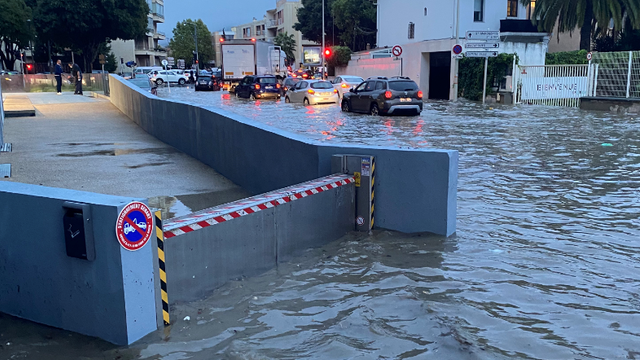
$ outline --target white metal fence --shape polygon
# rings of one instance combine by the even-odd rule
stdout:
[[[618,52],[594,53],[590,64],[579,65],[519,66],[514,78],[516,103],[555,106],[562,106],[577,107],[581,97],[593,96],[619,98],[640,98],[640,51],[634,52]]]

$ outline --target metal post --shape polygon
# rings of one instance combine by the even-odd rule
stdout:
[[[596,97],[597,95],[598,74],[599,72],[599,64],[596,64],[595,69],[594,81],[593,92],[593,96]]]
[[[196,75],[196,79],[199,71],[199,56],[198,52],[197,35],[197,22],[194,22],[194,26],[195,32],[194,30],[195,36],[195,42],[196,60],[197,64],[196,65],[196,71],[197,69]],[[166,66],[165,69],[166,71]]]
[[[516,56],[514,55],[513,63],[512,68],[512,80],[513,100],[513,105],[517,104],[518,88],[518,83],[519,69],[516,63]]]
[[[628,77],[626,91],[626,98],[629,98],[630,96],[631,77],[632,73],[632,69],[633,53],[632,51],[629,51],[629,55],[628,72]]]
[[[325,65],[326,61],[325,46],[325,0],[322,0],[322,67],[321,71],[322,71],[323,80],[325,80]]]
[[[488,57],[485,58],[484,71],[484,80],[482,86],[483,84],[483,98],[482,100],[483,106],[486,102],[486,87],[487,79],[488,61]]]
[[[460,60],[456,57],[454,64],[455,69],[454,70],[454,92],[452,100],[455,101],[458,99],[459,77],[459,62]],[[460,7],[460,0],[457,0],[456,21],[456,29],[455,33],[456,41],[456,45],[460,45],[459,36],[459,29]]]
[[[0,80],[0,149],[3,148],[4,144],[3,137],[4,114],[3,102],[2,93],[2,85]]]
[[[167,86],[169,90],[169,93],[171,93],[170,86],[169,76],[167,72]],[[167,69],[166,65],[164,65],[164,68],[166,74]]]

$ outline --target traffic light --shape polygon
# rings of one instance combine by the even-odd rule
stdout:
[[[324,51],[325,58],[326,56],[327,58],[331,56],[332,54],[332,52],[330,48],[326,48]]]
[[[197,54],[194,50],[193,52],[193,56],[192,61],[193,64],[197,64],[198,63],[198,59]]]

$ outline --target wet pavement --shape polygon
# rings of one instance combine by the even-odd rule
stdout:
[[[171,97],[213,108],[221,107],[265,123],[322,141],[405,147],[433,147],[460,151],[457,234],[450,238],[376,231],[373,235],[352,235],[320,249],[309,250],[305,255],[259,277],[231,282],[203,301],[172,307],[172,325],[123,350],[101,342],[27,323],[21,331],[32,335],[13,335],[17,330],[2,330],[7,318],[0,317],[0,356],[40,360],[39,354],[49,354],[51,359],[83,358],[90,359],[388,359],[640,359],[640,132],[637,117],[580,111],[576,109],[520,106],[483,107],[474,103],[429,102],[420,117],[375,117],[342,113],[337,106],[306,107],[278,102],[255,103],[230,97],[222,93],[197,93],[185,88],[172,88]]]

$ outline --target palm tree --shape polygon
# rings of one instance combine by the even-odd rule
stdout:
[[[285,30],[285,32],[277,34],[273,41],[275,45],[280,46],[281,50],[285,52],[289,64],[295,64],[295,58],[296,42],[293,34],[288,34]]]
[[[622,29],[625,16],[629,21],[634,29],[640,29],[640,2],[636,0],[536,0],[535,9],[532,15],[532,21],[541,30],[550,32],[558,22],[558,32],[571,32],[580,25],[580,49],[591,50],[591,37],[595,26],[606,31],[612,19],[615,29]],[[533,2],[530,0],[520,0],[524,5],[528,6]]]

